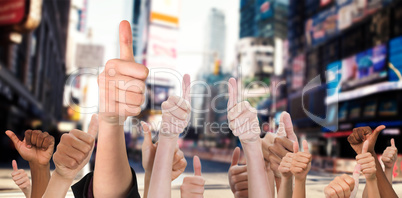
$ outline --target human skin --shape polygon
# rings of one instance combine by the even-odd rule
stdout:
[[[298,147],[299,147],[297,142],[294,142],[293,146],[293,150],[295,151],[294,155],[292,159],[291,166],[290,170],[294,176],[295,180],[295,184],[292,197],[295,198],[305,198],[306,196],[305,185],[306,187],[306,178],[311,166],[312,155],[309,152],[308,148],[308,144],[306,140],[304,140],[302,144],[303,144],[303,152],[298,152]]]
[[[99,130],[97,146],[97,154],[95,162],[95,167],[93,179],[93,188],[94,196],[98,198],[109,197],[126,197],[133,184],[133,179],[126,151],[125,139],[123,125],[123,121],[129,116],[137,116],[141,111],[140,105],[145,101],[145,81],[148,75],[148,70],[145,66],[135,62],[132,47],[133,42],[131,28],[128,21],[121,21],[119,29],[120,55],[120,59],[109,60],[106,65],[104,71],[98,76],[99,94]]]
[[[351,177],[345,174],[341,175],[343,176],[338,176],[333,180],[329,183],[329,185],[325,187],[324,192],[326,198],[355,198],[350,196],[355,187],[355,180]]]
[[[228,178],[232,193],[233,193],[235,198],[248,198],[248,180],[247,169],[247,165],[240,165],[238,164],[240,156],[240,148],[236,147],[233,152],[231,163],[231,165],[228,172]]]
[[[45,193],[44,192],[43,198],[61,198],[65,197],[74,179],[77,175],[80,170],[89,162],[93,149],[94,149],[95,139],[98,132],[98,119],[96,114],[94,114],[91,119],[91,121],[88,129],[88,133],[75,129],[67,133],[62,135],[60,142],[57,147],[57,150],[53,156],[53,160],[56,167],[49,182],[48,186]]]
[[[50,179],[50,166],[49,162],[52,156],[55,142],[53,136],[49,135],[47,132],[43,132],[38,130],[27,130],[23,141],[20,141],[16,135],[11,131],[7,130],[6,133],[8,137],[12,140],[16,149],[24,160],[28,161],[30,166],[32,182],[31,198],[37,198],[41,197],[45,191],[47,186]]]
[[[285,157],[283,157],[281,162],[278,168],[282,176],[281,177],[281,184],[282,188],[279,188],[278,194],[278,198],[291,198],[293,193],[292,184],[293,186],[293,176],[291,170],[292,165],[292,161],[295,155],[294,153],[287,153]]]
[[[240,140],[244,149],[247,163],[248,183],[248,189],[249,197],[253,198],[262,197],[270,197],[273,189],[270,188],[268,181],[267,173],[262,152],[261,140],[259,136],[261,132],[259,126],[256,110],[250,106],[250,105],[246,100],[237,104],[237,81],[232,77],[229,81],[228,116],[229,126],[235,136],[239,137]]]
[[[179,134],[182,133],[187,126],[190,116],[191,111],[190,90],[190,75],[184,75],[182,85],[183,93],[182,97],[174,96],[170,96],[167,101],[162,103],[162,127],[161,125],[159,140],[156,152],[148,193],[148,197],[154,198],[158,197],[169,198],[171,195],[171,184],[172,164],[175,150]]]
[[[142,145],[142,164],[145,171],[144,184],[144,198],[147,198],[148,196],[149,185],[152,173],[153,163],[154,165],[155,156],[158,145],[158,143],[153,144],[152,139],[152,133],[151,133],[149,124],[145,123],[146,122],[141,122],[142,127],[144,132],[144,141]],[[172,169],[171,182],[183,173],[187,165],[187,162],[182,151],[179,148],[177,144],[176,145],[173,162],[172,165]]]
[[[383,162],[384,166],[384,172],[390,184],[392,185],[393,169],[394,166],[397,159],[398,150],[396,148],[394,139],[392,137],[391,142],[391,146],[387,147],[384,151],[382,156],[381,157],[381,161]],[[363,192],[363,197],[366,198],[368,197],[368,194],[366,186]]]
[[[11,174],[12,178],[15,183],[21,190],[24,194],[26,198],[30,198],[31,194],[31,185],[30,180],[26,172],[22,169],[18,169],[18,166],[16,161],[14,159],[12,162],[13,171]]]
[[[381,198],[382,197],[396,198],[397,196],[386,176],[382,169],[381,165],[378,159],[374,149],[379,133],[386,127],[383,125],[377,127],[373,132],[370,127],[361,127],[353,129],[353,133],[348,137],[348,141],[357,154],[362,154],[363,142],[367,140],[368,144],[367,152],[371,153],[374,158],[376,166],[376,174],[378,189],[382,189],[380,191]]]
[[[281,178],[281,174],[278,168],[281,161],[284,156],[288,153],[293,151],[293,142],[297,141],[297,137],[294,132],[292,121],[289,113],[283,111],[280,116],[279,126],[276,134],[267,133],[263,139],[263,143],[262,145],[263,149],[264,159],[266,163],[270,162],[270,168],[273,173],[275,177],[275,181],[277,189],[278,193],[281,185],[282,185]],[[287,189],[292,187],[288,181],[282,183],[287,185],[283,187]],[[272,186],[273,189],[273,183]]]
[[[362,153],[356,156],[356,160],[359,165],[360,165],[362,173],[363,173],[366,179],[366,185],[367,193],[368,198],[375,198],[380,197],[380,193],[377,185],[376,168],[375,160],[371,153],[367,152],[368,148],[369,142],[370,141],[366,140],[363,145],[362,149]]]
[[[181,196],[181,198],[203,198],[205,181],[201,174],[201,164],[200,160],[198,156],[194,156],[193,160],[194,176],[190,176],[186,177],[183,179],[183,183],[180,188]]]

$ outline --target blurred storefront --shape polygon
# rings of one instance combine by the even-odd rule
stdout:
[[[289,67],[287,68],[288,100],[289,105],[287,109],[292,116],[298,135],[310,141],[314,146],[312,151],[316,156],[313,163],[313,168],[335,172],[349,172],[353,171],[355,153],[348,143],[347,138],[355,127],[368,126],[374,128],[382,124],[388,127],[380,134],[375,148],[377,153],[381,154],[390,143],[390,139],[394,138],[398,145],[401,145],[402,116],[401,95],[402,83],[400,62],[398,58],[401,54],[399,49],[402,35],[401,22],[402,4],[398,1],[385,0],[381,1],[357,1],[353,0],[337,1],[308,0],[304,1],[291,0],[289,8]],[[399,158],[397,168],[399,177],[401,170]]]
[[[65,0],[61,1],[53,0],[15,0],[13,1],[0,1],[0,8],[0,96],[1,106],[0,131],[13,130],[18,136],[22,136],[26,129],[41,129],[47,131],[53,135],[57,134],[57,123],[62,117],[62,106],[65,76],[66,67],[65,62],[66,45],[70,0]],[[18,156],[7,136],[3,135],[0,137],[1,143],[1,148],[0,161],[9,163],[12,159]]]

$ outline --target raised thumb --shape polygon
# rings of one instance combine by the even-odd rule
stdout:
[[[303,148],[303,152],[308,153],[310,153],[309,150],[308,142],[305,140],[303,140],[302,144]]]
[[[94,137],[96,137],[98,133],[99,129],[98,115],[97,114],[93,114],[91,118],[91,119],[88,129],[88,133]]]
[[[16,160],[12,160],[12,166],[14,171],[17,171],[18,169],[17,163]]]
[[[367,139],[366,141],[364,141],[362,149],[362,154],[367,152],[368,150],[368,145],[369,143]]]
[[[299,146],[298,141],[294,141],[296,142],[293,142],[293,152],[295,153],[299,152]]]
[[[200,160],[198,156],[194,156],[193,161],[194,175],[197,176],[201,176],[201,164]]]
[[[240,157],[240,148],[238,147],[236,147],[233,152],[231,163],[231,166],[233,166],[237,165]]]
[[[149,124],[143,121],[141,121],[142,129],[143,127],[144,137],[144,142],[142,143],[151,144],[152,144],[152,134],[150,130]]]

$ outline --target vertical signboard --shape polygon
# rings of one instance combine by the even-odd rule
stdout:
[[[150,19],[151,23],[158,24],[171,27],[179,27],[180,2],[180,0],[152,0],[151,5],[151,10]]]
[[[155,25],[150,25],[149,31],[148,44],[147,63],[147,67],[152,68],[166,68],[175,69],[177,64],[177,51],[178,37],[179,35],[177,29],[165,28]]]
[[[21,22],[24,19],[26,6],[25,0],[17,0],[7,1],[1,0],[0,3],[0,26],[11,25],[17,24]]]

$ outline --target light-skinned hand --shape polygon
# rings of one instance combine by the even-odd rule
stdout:
[[[257,110],[251,106],[249,102],[245,101],[237,103],[237,96],[238,92],[237,87],[237,81],[232,77],[229,81],[229,98],[227,107],[228,111],[227,115],[229,123],[229,127],[232,131],[233,135],[239,137],[240,141],[245,142],[256,142],[259,138],[261,132],[257,115]]]
[[[278,170],[281,174],[283,178],[288,178],[292,177],[292,173],[291,170],[293,158],[294,158],[296,154],[294,153],[289,153],[291,152],[287,153],[285,157],[283,157],[278,168]]]
[[[182,97],[174,96],[170,96],[167,101],[162,103],[162,124],[160,132],[160,135],[168,137],[178,137],[179,134],[182,133],[187,126],[190,118],[191,108],[190,88],[191,84],[190,80],[190,76],[187,74],[183,76],[182,91]]]
[[[240,166],[238,164],[240,157],[240,148],[237,146],[234,150],[232,157],[231,165],[228,172],[228,177],[230,186],[235,198],[248,198],[248,182],[247,165]]]
[[[368,152],[369,142],[367,139],[363,144],[362,153],[356,156],[356,160],[359,165],[361,166],[361,170],[362,172],[365,176],[366,180],[372,180],[376,179],[376,167],[375,160],[371,153]]]
[[[12,178],[15,183],[21,190],[25,195],[28,198],[30,197],[31,191],[31,185],[30,180],[26,172],[22,169],[18,169],[17,163],[14,159],[12,162],[13,171],[11,174]]]
[[[122,124],[128,116],[135,116],[141,113],[141,106],[145,100],[145,90],[146,86],[145,81],[149,72],[148,68],[135,62],[133,52],[133,44],[131,27],[129,21],[121,21],[119,29],[120,51],[120,59],[114,59],[110,60],[106,63],[104,71],[98,76],[98,81],[100,98],[99,105],[99,119],[114,124]]]
[[[75,129],[66,134],[62,135],[60,142],[57,147],[57,150],[53,156],[53,160],[56,167],[55,172],[60,176],[66,179],[74,179],[78,173],[89,161],[94,147],[95,139],[97,135],[98,131],[98,121],[97,116],[98,115],[94,114],[91,119],[90,124],[88,129],[88,133]]]
[[[392,137],[391,142],[391,146],[387,147],[384,151],[382,156],[381,159],[384,164],[384,167],[387,169],[392,169],[394,166],[397,159],[398,151],[398,150],[395,145],[395,141]]]
[[[294,142],[293,145],[293,150],[295,151],[293,159],[291,163],[291,169],[290,169],[296,180],[305,180],[309,171],[311,167],[311,164],[312,156],[309,151],[308,147],[308,143],[305,139],[302,143],[303,145],[303,152],[299,152],[298,149],[299,149],[298,142]]]
[[[151,173],[152,171],[155,155],[158,144],[158,143],[153,144],[152,139],[152,132],[150,131],[150,127],[147,123],[142,121],[141,123],[144,133],[144,141],[142,145],[142,164],[145,171],[146,172]],[[177,146],[175,150],[173,162],[172,167],[172,181],[181,175],[184,171],[187,165],[187,162],[182,151],[180,150],[178,146]]]
[[[351,192],[354,190],[355,186],[355,180],[351,177],[345,174],[341,175],[343,176],[338,176],[332,181],[331,181],[329,185],[325,187],[324,191],[326,198],[353,198],[355,197],[351,197]]]
[[[31,163],[32,163],[44,166],[48,165],[53,153],[55,141],[53,136],[49,135],[47,132],[43,132],[38,130],[28,130],[25,132],[25,136],[23,141],[18,140],[20,139],[11,131],[9,129],[6,133],[13,143],[16,149],[23,159]]]
[[[181,196],[183,198],[203,198],[205,181],[201,174],[201,164],[200,160],[198,156],[194,156],[193,161],[194,172],[194,176],[190,176],[186,177],[183,179],[183,183],[180,188]]]

